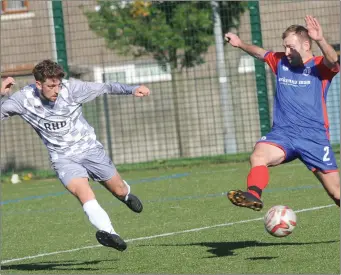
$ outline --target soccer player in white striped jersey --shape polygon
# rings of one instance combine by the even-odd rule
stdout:
[[[96,238],[102,245],[115,248],[120,251],[125,250],[127,246],[125,242],[114,229],[109,216],[97,201],[94,193],[88,182],[89,178],[99,182],[116,197],[124,203],[134,212],[140,213],[143,208],[141,201],[134,195],[130,193],[130,187],[120,176],[114,165],[105,152],[102,144],[97,140],[94,130],[85,119],[82,113],[82,104],[90,101],[103,94],[124,95],[133,95],[137,97],[149,96],[150,90],[144,85],[132,86],[119,83],[102,83],[86,82],[74,79],[64,80],[65,73],[60,65],[50,60],[44,60],[35,66],[33,73],[35,80],[35,84],[26,86],[6,99],[1,98],[1,120],[5,119],[14,115],[18,115],[32,126],[47,147],[52,167],[67,190],[78,199],[90,221],[97,229]],[[1,95],[6,94],[13,83],[14,79],[9,79],[6,83],[2,83]]]

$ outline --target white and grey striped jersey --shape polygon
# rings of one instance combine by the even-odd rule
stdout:
[[[94,128],[88,124],[82,113],[82,104],[90,101],[103,94],[132,95],[134,91],[138,86],[130,86],[119,83],[102,83],[86,82],[74,79],[62,81],[62,87],[55,102],[51,102],[41,99],[40,93],[34,84],[26,86],[6,99],[1,101],[1,120],[2,120],[14,115],[18,115],[31,125],[43,141],[47,148],[52,161],[62,157],[70,156],[81,153],[97,146],[103,146],[96,138]]]

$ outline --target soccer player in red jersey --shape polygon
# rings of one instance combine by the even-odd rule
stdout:
[[[233,46],[241,49],[250,55],[267,63],[276,76],[277,88],[274,100],[273,117],[273,123],[271,131],[257,142],[250,157],[251,169],[247,178],[247,191],[235,190],[228,192],[228,198],[235,205],[259,211],[263,206],[261,199],[262,192],[266,187],[269,181],[269,174],[268,167],[275,166],[297,159],[301,160],[314,174],[321,183],[328,194],[339,207],[340,205],[340,177],[334,154],[329,141],[329,126],[326,105],[327,92],[333,77],[338,73],[340,68],[337,53],[328,43],[323,35],[322,29],[317,19],[309,15],[305,17],[306,26],[294,25],[288,27],[282,35],[284,52],[271,52],[257,46],[244,43],[238,36],[232,33],[225,34],[225,39]],[[311,49],[314,40],[324,56],[314,56]]]

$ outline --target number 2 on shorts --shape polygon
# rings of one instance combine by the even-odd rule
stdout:
[[[325,146],[324,149],[325,155],[324,153],[323,160],[324,162],[329,161],[330,161],[329,154],[329,146]]]

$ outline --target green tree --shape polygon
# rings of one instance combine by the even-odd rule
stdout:
[[[207,52],[209,46],[214,43],[212,13],[210,1],[163,1],[153,2],[139,1],[128,2],[123,5],[121,1],[109,0],[98,0],[98,11],[86,11],[85,13],[91,30],[101,37],[105,39],[108,48],[112,49],[121,54],[131,54],[136,57],[146,54],[151,54],[159,63],[164,69],[168,63],[172,69],[181,69],[185,67],[192,67],[204,62],[202,54]],[[238,27],[240,14],[244,12],[247,6],[247,2],[229,1],[219,1],[222,25],[224,33],[232,27]]]
[[[192,67],[204,63],[203,55],[214,42],[212,9],[210,1],[131,1],[97,0],[98,10],[85,12],[91,30],[99,36],[105,39],[107,47],[120,54],[126,55],[130,54],[136,57],[148,54],[152,56],[165,71],[168,64],[171,70],[176,129],[180,156],[183,156],[183,148],[180,127],[179,106],[177,101],[179,97],[176,82],[182,69]],[[247,9],[247,2],[231,1],[219,1],[219,6],[223,31],[238,27],[240,15]]]

